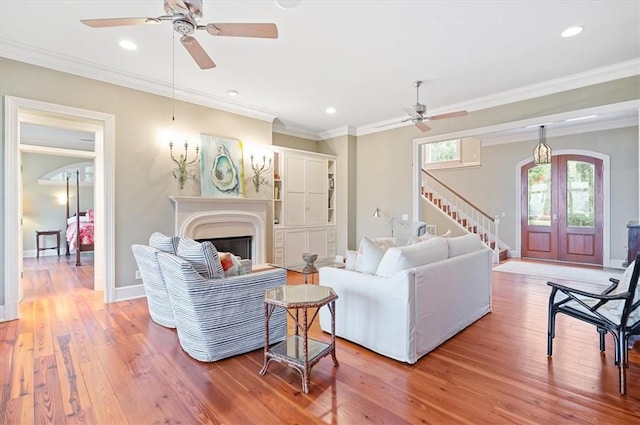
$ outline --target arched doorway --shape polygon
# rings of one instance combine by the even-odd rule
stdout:
[[[536,165],[532,161],[521,167],[521,257],[603,265],[603,214],[604,210],[603,183],[603,160],[586,155],[566,154],[554,156],[551,163]]]

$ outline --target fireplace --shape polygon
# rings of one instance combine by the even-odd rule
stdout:
[[[174,202],[175,214],[175,235],[184,236],[197,240],[204,240],[236,238],[251,238],[249,256],[243,258],[251,258],[254,264],[261,264],[266,263],[266,230],[268,200],[240,198],[217,198],[194,196],[174,196],[169,198]],[[223,251],[218,245],[215,241],[214,244],[218,250]]]
[[[251,249],[253,236],[241,236],[239,237],[209,238],[201,239],[197,239],[198,242],[207,241],[212,242],[218,252],[229,252],[244,259],[252,259],[252,254]]]

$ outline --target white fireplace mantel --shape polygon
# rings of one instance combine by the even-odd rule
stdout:
[[[196,239],[241,236],[252,236],[252,259],[254,264],[261,264],[266,262],[266,229],[268,200],[260,199],[234,198],[219,198],[195,196],[171,196],[175,210],[175,235],[184,236]]]

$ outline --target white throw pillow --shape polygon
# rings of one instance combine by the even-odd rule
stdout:
[[[371,274],[375,273],[382,258],[386,250],[386,249],[379,246],[372,241],[368,237],[363,237],[361,241],[356,262],[355,271],[363,273]]]
[[[421,266],[446,259],[448,255],[448,248],[446,240],[438,237],[433,237],[431,239],[407,246],[390,248],[384,255],[376,271],[376,275],[383,277],[391,277],[403,270]]]
[[[388,237],[379,237],[381,238],[377,238],[371,239],[372,242],[378,246],[386,250],[387,249],[397,246],[397,242],[396,238]]]
[[[457,237],[451,238],[446,239],[448,246],[448,256],[453,257],[461,255],[481,249],[483,245],[478,234],[470,233],[469,234]]]
[[[189,238],[180,238],[177,251],[178,256],[188,261],[198,273],[207,279],[224,278],[224,271],[219,258],[218,252],[211,242],[205,241],[201,243]]]
[[[346,255],[345,268],[346,270],[355,271],[358,254],[358,251],[351,250],[347,250]]]

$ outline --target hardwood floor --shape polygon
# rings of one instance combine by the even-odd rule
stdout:
[[[413,365],[396,362],[341,339],[337,341],[338,368],[334,368],[330,358],[322,359],[311,371],[310,394],[302,394],[299,373],[273,361],[266,376],[258,376],[262,363],[262,350],[213,363],[198,363],[181,350],[176,333],[150,321],[144,299],[104,305],[103,295],[87,288],[92,265],[77,267],[53,256],[25,262],[25,286],[31,294],[20,304],[20,320],[0,324],[0,424],[315,424],[409,423],[458,424],[623,424],[640,423],[640,341],[630,353],[628,396],[620,396],[610,337],[606,354],[600,354],[595,328],[559,315],[553,359],[546,359],[546,314],[549,289],[543,279],[508,273],[494,272],[492,312]],[[299,275],[290,274],[291,283],[300,283]],[[325,337],[316,325],[314,336]]]

